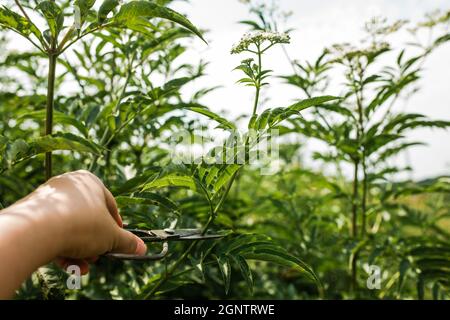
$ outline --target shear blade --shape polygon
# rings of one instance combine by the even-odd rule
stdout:
[[[166,229],[162,230],[152,230],[130,229],[126,229],[139,237],[144,241],[147,242],[176,241],[189,241],[200,240],[215,239],[223,237],[225,235],[219,235],[209,234],[201,235],[202,231],[199,229],[180,229],[170,230]]]
[[[191,235],[183,236],[175,240],[183,241],[184,240],[192,240],[190,241],[197,240],[201,240],[216,239],[221,238],[224,236],[222,235],[207,234],[203,235],[199,234],[193,234],[195,235]]]

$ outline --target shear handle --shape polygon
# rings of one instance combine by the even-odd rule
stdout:
[[[168,251],[168,242],[166,241],[164,242],[163,243],[163,247],[161,252],[157,254],[151,255],[147,255],[141,256],[133,254],[129,254],[111,253],[106,254],[105,256],[114,258],[122,260],[139,260],[143,261],[152,260],[158,260],[162,259],[167,255]]]

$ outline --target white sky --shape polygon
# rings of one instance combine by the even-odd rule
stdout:
[[[286,47],[291,57],[301,60],[315,59],[325,47],[334,43],[349,42],[356,42],[363,36],[362,25],[372,17],[382,15],[391,21],[402,18],[414,21],[421,20],[425,13],[438,9],[450,10],[450,0],[314,0],[279,0],[279,6],[286,11],[292,11],[293,15],[287,25],[296,29],[291,35],[291,43]],[[227,112],[234,116],[244,113],[251,113],[252,88],[245,88],[235,84],[241,74],[232,70],[244,57],[229,54],[232,44],[238,41],[247,28],[236,22],[248,18],[247,7],[236,0],[192,0],[188,3],[176,3],[175,9],[185,12],[194,24],[210,31],[207,35],[209,47],[198,41],[194,41],[194,50],[187,59],[203,59],[210,62],[208,69],[208,76],[197,82],[198,87],[219,85],[223,86],[202,101],[215,111]],[[407,111],[425,114],[431,118],[450,120],[450,45],[446,44],[436,51],[426,62],[424,76],[421,82],[421,90],[408,104]],[[421,140],[429,145],[410,148],[409,155],[413,169],[413,177],[418,179],[443,174],[450,174],[450,131],[421,129],[408,136],[411,140]],[[271,99],[269,107],[284,106],[299,98],[299,91],[291,86],[281,84],[276,80],[271,80],[271,85],[266,94]],[[273,48],[265,58],[265,67],[274,70],[276,74],[290,74],[292,70],[280,48]],[[403,164],[406,157],[402,156],[398,163]]]

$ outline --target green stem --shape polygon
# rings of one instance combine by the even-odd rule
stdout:
[[[53,130],[53,117],[54,99],[55,79],[55,75],[57,59],[57,54],[53,52],[48,52],[49,62],[48,76],[47,97],[46,110],[45,131],[45,135],[51,135]],[[48,151],[45,155],[45,173],[46,181],[52,177],[52,153]]]
[[[257,109],[259,101],[260,91],[261,83],[261,79],[259,78],[255,84],[256,88],[256,89],[253,108],[252,115],[252,116],[256,114]],[[261,73],[262,67],[262,54],[258,45],[257,55],[258,57],[258,75],[262,74]]]
[[[71,37],[73,32],[74,32],[75,28],[75,24],[73,24],[69,29],[61,41],[58,47],[58,51],[63,51],[64,46]]]
[[[61,53],[65,52],[67,49],[79,40],[88,35],[92,33],[100,30],[113,24],[112,22],[110,23],[106,23],[102,25],[96,27],[90,30],[86,31],[85,32],[68,43],[65,47],[59,46],[58,51]]]
[[[173,265],[166,271],[164,275],[148,293],[143,296],[143,299],[148,299],[153,296],[157,291],[168,279],[175,271],[179,265],[183,262],[194,248],[198,241],[193,241],[187,249]],[[202,235],[206,233],[211,225],[212,225],[218,213],[226,199],[237,176],[240,170],[239,168],[232,176],[220,198],[218,203],[214,208],[214,210],[211,210],[209,218],[202,230]],[[256,89],[253,107],[252,116],[256,114],[260,93],[261,81],[260,77],[255,84]],[[257,46],[258,64],[258,73],[260,76],[262,68],[261,66],[262,58],[262,53],[259,46]],[[248,143],[249,135],[247,137],[245,145],[249,144]]]
[[[157,291],[169,278],[176,270],[179,265],[184,261],[194,248],[199,241],[193,241],[187,249],[173,265],[166,271],[164,275],[149,292],[149,293],[143,296],[143,299],[148,299],[153,296]],[[229,181],[227,186],[218,203],[214,209],[211,213],[209,219],[205,225],[202,230],[202,234],[205,234],[214,221],[216,217],[218,212],[222,206],[234,182],[236,175],[238,171],[236,171]]]
[[[367,178],[367,167],[365,153],[363,153],[362,165],[363,177],[362,186],[363,184],[362,195],[362,201],[361,205],[362,213],[362,218],[361,233],[362,237],[364,237],[366,233],[366,227],[367,199],[368,183]]]
[[[352,235],[353,239],[357,239],[357,218],[358,196],[358,176],[359,162],[357,159],[354,163],[354,176],[353,183],[352,206]],[[351,286],[353,292],[356,289],[357,283],[357,258],[356,255],[352,261],[350,273],[351,273]]]
[[[352,204],[352,237],[355,238],[357,237],[357,217],[358,197],[358,182],[359,184],[358,177],[359,161],[354,161],[354,174],[353,183]]]
[[[363,90],[364,88],[362,82],[363,75],[361,71],[359,78],[359,82],[360,88],[359,92],[356,92],[357,101],[358,117],[358,129],[357,138],[358,144],[362,146],[363,150],[362,151],[361,159],[361,163],[363,171],[362,189],[361,206],[362,226],[361,230],[363,235],[365,232],[366,208],[367,190],[367,178],[366,157],[365,146],[360,143],[364,138],[365,132],[364,128],[365,126],[363,110],[364,109],[363,104]]]
[[[20,8],[19,9],[26,19],[30,22],[31,22],[31,20],[26,12],[23,7],[18,0],[15,0],[16,5]]]

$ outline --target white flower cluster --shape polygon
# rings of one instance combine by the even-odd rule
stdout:
[[[233,54],[237,54],[242,52],[248,50],[251,44],[260,44],[266,41],[270,41],[271,45],[279,43],[289,43],[290,39],[289,35],[285,33],[274,32],[268,31],[260,31],[253,33],[247,33],[243,36],[239,42],[232,47],[231,52]]]
[[[333,45],[328,51],[335,56],[336,61],[340,60],[344,58],[351,59],[358,58],[358,57],[371,55],[375,53],[380,52],[384,50],[388,50],[390,47],[388,43],[384,42],[378,42],[376,43],[371,43],[367,46],[358,48],[348,43],[338,44]]]

